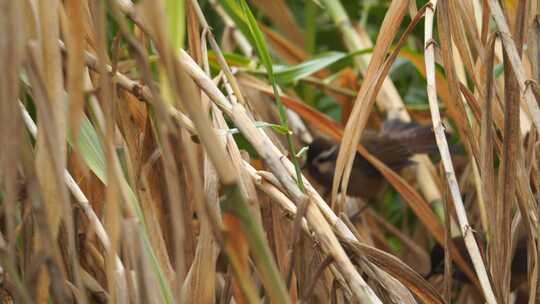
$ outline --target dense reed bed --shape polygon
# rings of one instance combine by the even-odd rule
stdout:
[[[540,121],[540,1],[535,0],[343,1],[189,0],[0,0],[0,300],[8,303],[538,303],[540,174],[538,156]],[[429,129],[430,145],[415,149],[415,144],[387,122]],[[331,161],[323,165],[329,176],[322,182],[307,171],[310,159]],[[308,158],[317,149],[312,142],[321,136],[337,144],[317,158]],[[411,150],[397,165],[387,158]],[[375,135],[377,145],[366,144],[369,133]]]

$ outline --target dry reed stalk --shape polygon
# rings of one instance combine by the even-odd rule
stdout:
[[[254,127],[253,122],[247,115],[245,109],[239,104],[231,104],[227,99],[215,86],[212,82],[200,69],[185,52],[181,50],[179,59],[183,67],[199,86],[220,109],[229,115],[229,116],[257,151],[262,159],[264,159],[267,165],[296,202],[302,202],[303,195],[297,187],[296,182],[292,179],[290,169],[294,171],[294,167],[279,151],[263,132]],[[347,278],[352,290],[358,299],[369,299],[377,304],[378,301],[353,266],[343,250],[337,241],[330,228],[318,210],[314,210],[315,206],[311,205],[308,209],[308,220],[313,221],[313,226],[318,228],[318,233],[322,243],[331,251],[344,276]],[[319,208],[323,207],[328,208],[326,204],[314,189],[306,182],[306,188],[309,194],[317,194]],[[338,222],[337,216],[333,215],[335,220],[330,223]]]
[[[96,7],[96,37],[97,55],[99,64],[98,66],[101,76],[98,81],[100,89],[98,95],[99,100],[106,100],[110,101],[101,107],[104,119],[100,129],[101,133],[105,157],[107,187],[105,190],[105,199],[108,203],[104,207],[104,224],[110,238],[110,249],[105,256],[105,268],[107,275],[107,285],[113,299],[117,299],[116,287],[116,276],[110,274],[114,273],[116,252],[119,250],[120,226],[121,220],[120,207],[119,182],[114,168],[116,153],[114,142],[114,135],[116,126],[114,117],[116,103],[115,84],[112,82],[104,64],[108,59],[107,50],[106,25],[105,21],[106,15],[104,3],[99,3]],[[118,300],[126,300],[119,295]],[[113,61],[112,66],[115,71],[115,64]]]
[[[220,49],[214,36],[199,5],[198,1],[192,0],[191,2],[196,12],[200,22],[203,29],[207,34],[208,40],[212,49],[216,53],[219,65],[224,73],[227,80],[232,87],[233,92],[240,103],[245,104],[245,101],[237,82],[230,69],[227,63],[223,54]]]
[[[208,95],[214,97],[213,101],[223,109],[227,114],[235,111],[228,110],[230,105],[227,99],[215,87],[212,81],[196,71],[199,69],[193,66],[194,71],[192,72],[199,77],[198,83]],[[323,207],[322,211],[325,211],[325,215],[331,219],[330,221],[338,232],[342,238],[351,240],[351,235],[344,226],[339,223],[342,221],[333,214],[322,199],[319,198],[315,200]],[[147,92],[144,87],[140,87],[121,74],[117,73],[118,78],[122,80],[119,83],[124,89],[131,90],[135,87],[137,91]],[[189,119],[177,111],[173,111],[172,114],[181,119],[182,125],[188,128],[191,132],[195,132],[195,128]],[[186,57],[182,57],[189,62],[191,60]],[[141,98],[150,98],[148,95],[144,96]]]
[[[15,282],[19,281],[19,276],[15,274],[15,269],[9,271],[5,265],[15,265],[16,258],[15,235],[16,224],[15,220],[16,216],[15,212],[18,193],[20,187],[17,181],[18,170],[17,161],[22,150],[23,141],[17,135],[23,123],[20,116],[12,113],[18,113],[17,103],[12,101],[16,100],[20,91],[19,74],[23,65],[26,34],[17,33],[16,29],[21,28],[24,23],[24,4],[19,2],[8,2],[0,13],[0,27],[4,29],[6,34],[0,36],[0,65],[6,67],[0,79],[0,101],[0,140],[3,144],[3,151],[0,160],[0,179],[3,184],[3,196],[2,211],[5,216],[1,241],[4,262],[2,264],[2,270],[13,274]],[[23,300],[29,300],[28,292],[22,288],[18,288],[18,292]]]
[[[538,131],[530,132],[522,144],[518,137],[540,122],[534,99],[540,96],[538,86],[525,78],[540,79],[537,49],[539,4],[531,0],[500,8],[496,1],[439,1],[437,25],[441,42],[439,55],[432,39],[436,0],[419,10],[412,1],[395,1],[384,7],[387,13],[371,15],[369,3],[362,3],[362,16],[384,20],[372,56],[343,58],[360,67],[366,78],[357,96],[357,77],[339,61],[318,69],[303,64],[320,64],[330,57],[316,55],[329,44],[317,38],[326,37],[329,19],[316,18],[318,4],[310,3],[304,11],[305,49],[284,37],[299,36],[295,17],[302,13],[295,4],[260,4],[274,25],[260,26],[271,43],[273,53],[288,63],[302,63],[285,69],[285,74],[299,68],[314,74],[290,83],[270,58],[255,19],[244,0],[207,4],[190,0],[183,11],[165,11],[176,5],[174,0],[150,1],[112,0],[98,3],[50,0],[40,3],[8,4],[0,0],[2,22],[13,32],[0,39],[0,61],[9,65],[0,81],[0,125],[0,136],[5,152],[0,157],[0,194],[2,230],[0,237],[0,300],[6,289],[16,300],[70,302],[165,303],[203,301],[240,302],[364,302],[443,303],[444,299],[412,267],[384,252],[411,248],[426,260],[424,248],[430,235],[445,246],[445,298],[451,299],[449,263],[451,257],[489,303],[508,300],[511,257],[517,233],[528,233],[529,303],[534,303],[538,281],[538,192],[540,181],[537,162]],[[349,160],[359,153],[388,181],[415,215],[414,219],[387,204],[400,199],[385,197],[381,212],[401,212],[396,223],[393,219],[363,215],[355,228],[341,211],[341,202],[334,211],[301,173],[292,139],[310,143],[311,126],[336,139],[344,135],[342,127],[311,106],[323,108],[329,100],[338,101],[343,121],[351,114],[351,97],[358,98],[346,132],[337,170],[342,176],[333,183],[348,183]],[[409,114],[387,76],[392,66],[402,69],[399,54],[415,68],[414,83],[403,96],[408,102],[423,89],[422,76],[427,78],[429,108],[414,108],[414,118],[426,122],[431,114],[444,169],[436,173],[428,157],[419,157],[422,196],[414,189],[415,181],[402,177],[357,144],[369,116],[377,126],[381,116],[370,111],[376,101],[388,116],[410,121]],[[439,199],[444,177],[451,197],[479,280],[449,239],[427,202]],[[375,29],[371,23],[355,30],[339,1],[324,1],[335,24],[333,42],[339,43],[340,32],[351,51],[372,45],[366,31]],[[487,255],[492,277],[488,275],[471,232],[479,226],[488,236]],[[204,10],[212,5],[226,25],[225,32],[209,28],[218,24]],[[442,119],[457,123],[458,136],[444,139]],[[423,52],[419,35],[412,31],[427,10]],[[466,148],[467,157],[448,154],[456,137]],[[490,33],[490,16],[503,33],[501,46],[496,46],[498,33]],[[270,81],[257,78],[256,62],[263,63]],[[445,197],[446,224],[456,219]],[[288,156],[277,133],[286,134],[290,147]],[[185,24],[189,51],[180,50]],[[441,117],[436,94],[443,101],[448,115]],[[406,28],[400,23],[408,12],[412,20]],[[286,104],[288,113],[278,101],[279,117],[271,97]],[[274,28],[296,27],[281,36]],[[246,148],[258,156],[253,160],[239,149]],[[398,235],[395,244],[384,232]],[[463,291],[459,301],[474,297]],[[407,83],[400,75],[394,79],[396,84]],[[403,32],[396,46],[392,43],[398,32]],[[221,248],[228,263],[217,257]],[[254,39],[259,59],[252,55]],[[340,84],[332,81],[337,69]],[[51,108],[66,97],[67,103]],[[249,59],[234,53],[249,53]],[[289,95],[280,94],[279,84]],[[207,53],[207,42],[214,52]]]
[[[110,252],[111,248],[111,242],[106,230],[92,208],[86,196],[81,190],[69,172],[65,168],[64,173],[64,178],[66,185],[89,220],[93,227],[98,238],[105,249],[106,252]],[[115,273],[117,277],[116,283],[117,281],[116,289],[118,293],[125,292],[126,290],[126,275],[124,267],[120,259],[117,254],[114,259]],[[35,138],[37,135],[37,127],[24,106],[19,101],[19,104],[23,120],[30,134]],[[120,297],[120,299],[125,299],[125,297]]]
[[[85,15],[84,4],[80,1],[66,1],[65,6],[65,13],[67,25],[67,31],[66,39],[69,53],[67,65],[67,91],[69,95],[70,102],[69,115],[69,121],[70,127],[76,137],[78,134],[83,112],[84,104],[83,92],[84,84],[84,43],[83,36],[79,34],[84,32]]]
[[[422,298],[425,296],[435,303],[442,303],[442,300],[439,300],[434,291],[430,291],[432,294],[425,294],[421,292],[422,288],[411,288],[411,284],[426,284],[420,276],[411,269],[407,267],[400,261],[396,258],[390,255],[357,241],[357,237],[354,239],[342,238],[341,240],[347,245],[358,249],[362,257],[367,254],[367,258],[372,262],[373,262],[384,270],[407,283],[407,285],[418,296]],[[294,214],[298,211],[296,205],[277,188],[266,181],[261,177],[257,171],[251,168],[249,164],[245,164],[246,168],[250,171],[253,178],[257,181],[256,185],[265,193],[271,197],[273,201],[279,204],[281,208],[285,209],[289,213]],[[396,263],[400,264],[399,268],[405,267],[404,272],[397,271],[390,264],[394,264]],[[308,222],[304,221],[302,225],[304,230],[308,232],[310,231]]]
[[[63,179],[63,169],[65,165],[65,155],[61,154],[61,148],[65,146],[65,142],[60,145],[59,141],[65,139],[65,134],[61,134],[64,127],[57,124],[54,112],[51,108],[50,93],[46,87],[43,68],[39,63],[40,50],[36,41],[31,41],[28,46],[29,59],[26,65],[29,81],[33,89],[35,105],[42,120],[41,123],[43,127],[39,129],[42,133],[37,135],[38,147],[41,149],[36,156],[37,168],[36,173],[41,186],[44,192],[44,200],[50,202],[47,207],[38,211],[47,217],[47,223],[41,223],[44,235],[37,247],[45,251],[49,258],[54,259],[57,266],[50,266],[48,274],[44,272],[38,280],[39,297],[48,298],[48,286],[51,282],[56,297],[66,300],[68,296],[65,290],[61,288],[64,284],[68,271],[76,275],[75,280],[75,286],[80,289],[79,265],[75,246],[73,218],[70,211],[69,198]],[[51,248],[47,245],[59,236],[61,220],[64,220],[67,241],[62,248],[56,247]],[[61,261],[61,250],[68,254],[69,269],[65,269]],[[46,161],[46,164],[40,164],[40,162]]]
[[[497,303],[490,281],[477,244],[475,239],[471,232],[471,229],[467,219],[467,214],[464,207],[454,170],[447,142],[444,131],[438,106],[435,76],[435,42],[433,39],[433,28],[434,18],[437,1],[430,1],[426,14],[424,42],[428,97],[437,144],[438,145],[444,167],[446,177],[460,226],[460,229],[465,240],[466,245],[484,293],[485,298],[488,303]]]
[[[495,174],[493,166],[493,137],[494,137],[492,116],[493,106],[493,97],[494,93],[492,72],[494,64],[494,58],[495,42],[498,36],[494,34],[487,40],[487,49],[488,53],[485,57],[485,75],[488,75],[485,80],[486,87],[484,106],[482,113],[480,145],[480,152],[483,156],[480,160],[480,170],[483,181],[482,188],[483,196],[487,202],[496,202],[495,181]],[[488,208],[487,212],[489,227],[486,231],[490,239],[494,238],[496,224],[494,208]],[[490,268],[493,272],[498,266],[497,259],[490,259]]]
[[[201,75],[197,76],[194,77],[198,77],[198,83],[204,82],[203,81],[208,83],[208,80],[205,81],[202,77]],[[238,110],[232,110],[233,113],[238,113],[243,110],[239,109]],[[201,87],[207,88],[209,86],[202,85],[201,83]],[[240,126],[240,125],[236,119],[235,121],[238,126]],[[188,60],[188,58],[184,56],[185,60]],[[260,146],[262,145],[256,145],[254,144],[255,147]],[[341,233],[345,232],[345,234],[347,234],[346,230]],[[308,220],[309,218],[309,210],[308,212]],[[194,71],[193,72],[194,74],[198,74]],[[213,91],[217,94],[218,91]],[[233,104],[233,109],[234,109],[235,106]],[[221,99],[219,100],[225,100],[223,99],[219,98]],[[239,128],[242,130],[242,127]],[[321,223],[320,220],[319,223]],[[320,233],[321,232],[317,233],[320,234]],[[237,104],[236,106],[238,106]],[[316,223],[315,225],[317,225]],[[234,115],[233,116],[234,118]],[[264,158],[264,155],[263,156]],[[308,188],[309,190],[309,187]]]
[[[540,108],[536,99],[532,91],[530,83],[527,79],[523,65],[520,59],[520,54],[512,37],[511,32],[500,5],[496,0],[487,0],[493,17],[501,34],[502,45],[507,53],[508,58],[510,62],[510,66],[516,78],[520,93],[525,101],[532,120],[538,133],[540,129]]]

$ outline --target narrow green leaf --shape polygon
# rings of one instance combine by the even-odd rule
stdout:
[[[250,33],[251,40],[255,42],[256,48],[260,58],[267,71],[269,80],[272,85],[274,94],[280,117],[280,124],[284,126],[288,125],[287,117],[284,106],[281,100],[279,89],[274,74],[272,61],[262,33],[257,24],[256,20],[248,6],[245,0],[240,0],[240,5],[242,9],[244,16],[243,20],[245,21]],[[295,167],[295,170],[298,186],[302,192],[305,192],[305,187],[303,183],[301,170],[296,155],[296,151],[293,140],[292,135],[288,134],[287,136],[288,146],[292,161]]]
[[[325,53],[296,65],[278,70],[275,74],[276,81],[281,84],[288,84],[299,80],[335,64],[341,63],[351,59],[355,56],[371,53],[373,49],[371,48],[367,48],[352,53],[332,52]]]
[[[221,0],[220,3],[227,13],[233,20],[236,26],[245,37],[249,40],[252,45],[256,45],[252,38],[247,23],[248,23],[241,7],[236,0]]]
[[[77,146],[86,164],[99,179],[105,184],[107,184],[106,179],[106,164],[104,152],[96,131],[87,116],[85,115],[82,120],[80,128],[79,136],[74,143],[71,133],[68,137],[68,141],[71,146]]]
[[[305,46],[307,51],[311,53],[315,53],[317,30],[317,18],[319,13],[319,9],[317,5],[312,1],[308,1],[305,5],[304,12],[305,17],[304,24],[304,28]]]
[[[165,0],[165,13],[167,17],[167,32],[169,36],[169,40],[174,49],[179,49],[183,46],[184,42],[185,32],[185,0]]]

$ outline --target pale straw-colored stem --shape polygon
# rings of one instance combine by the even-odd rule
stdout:
[[[529,79],[526,76],[525,70],[520,59],[521,57],[518,51],[501,7],[498,1],[494,0],[488,0],[489,7],[494,20],[498,28],[501,33],[500,37],[505,51],[510,62],[510,66],[513,71],[520,89],[520,95],[522,96],[528,107],[527,108],[531,116],[533,122],[536,127],[537,132],[540,132],[540,108],[534,95],[532,90],[532,86]]]
[[[497,303],[478,245],[475,239],[468,221],[466,211],[462,200],[449,149],[441,119],[438,103],[435,75],[435,42],[433,39],[433,28],[435,11],[437,0],[432,0],[426,12],[424,41],[427,88],[427,92],[436,140],[440,153],[446,177],[456,212],[461,232],[464,238],[466,247],[472,261],[487,303],[492,304]]]
[[[179,55],[180,65],[204,92],[213,103],[217,105],[224,114],[231,118],[236,125],[256,149],[276,177],[291,196],[295,202],[300,202],[304,194],[300,191],[292,177],[295,173],[294,165],[279,150],[270,140],[265,133],[255,127],[254,123],[240,103],[232,104],[223,94],[215,84],[187,53],[182,50]],[[357,242],[355,236],[331,209],[308,181],[304,178],[306,190],[315,204],[310,204],[307,216],[307,220],[311,226],[316,228],[315,232],[320,240],[324,250],[334,257],[337,268],[348,284],[356,299],[363,303],[382,303],[360,275],[340,244],[332,229],[342,238],[350,241]],[[123,89],[131,92],[140,99],[146,101],[152,100],[151,92],[145,87],[132,80],[117,71],[114,76],[119,86]],[[178,119],[181,125],[190,131],[196,133],[194,125],[188,117],[170,107],[169,113]],[[96,58],[86,51],[85,56],[86,64],[93,69],[97,63]],[[110,66],[106,65],[107,71],[112,72]]]
[[[187,73],[216,105],[231,118],[234,123],[252,145],[271,171],[278,179],[289,194],[294,202],[298,203],[303,201],[305,195],[298,187],[292,176],[296,175],[294,166],[289,159],[282,154],[265,133],[255,127],[253,120],[250,118],[242,104],[238,103],[232,104],[223,94],[185,51],[181,50],[179,56],[179,60],[182,67]],[[336,265],[347,282],[356,299],[363,303],[382,303],[360,275],[345,252],[332,230],[331,226],[341,230],[348,239],[356,240],[353,234],[345,225],[332,211],[312,186],[304,178],[307,194],[316,203],[309,205],[306,218],[313,228],[324,248],[333,256]]]

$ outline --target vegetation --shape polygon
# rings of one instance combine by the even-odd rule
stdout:
[[[338,303],[537,303],[538,284],[540,176],[538,156],[540,121],[540,2],[532,0],[347,1],[185,0],[20,1],[0,0],[0,59],[3,72],[0,83],[0,297],[3,303]],[[434,155],[414,155],[414,165],[396,172],[358,142],[368,130],[379,130],[385,120],[394,118],[432,127],[438,150]],[[304,169],[308,144],[321,135],[340,141],[332,184],[320,185]],[[361,154],[389,184],[384,193],[369,201],[342,195],[348,187],[364,187],[350,177],[354,159]],[[435,273],[429,255],[436,243],[445,250],[444,271]],[[517,268],[523,269],[520,287],[514,285]]]

